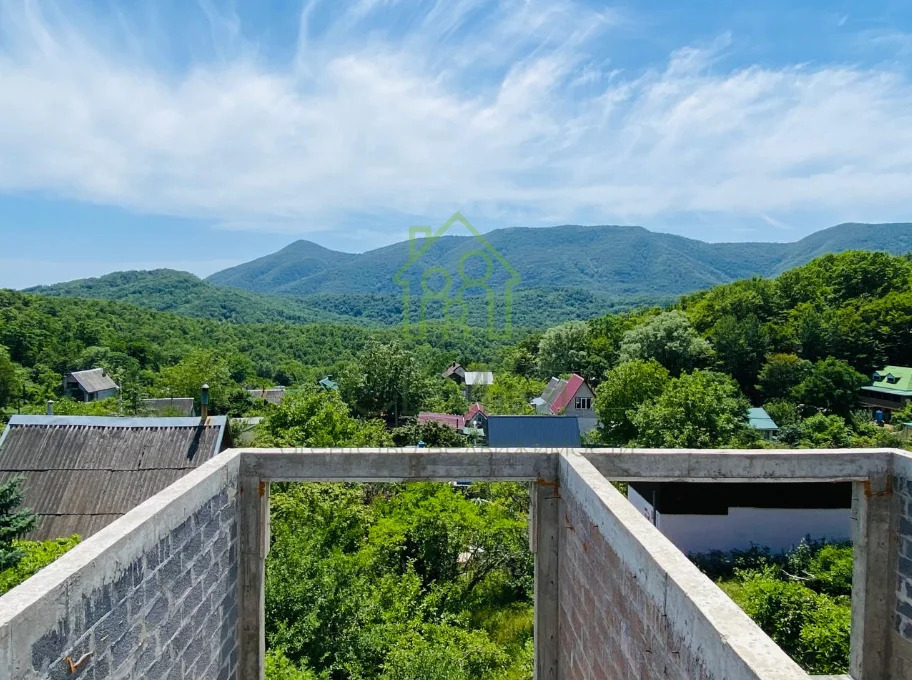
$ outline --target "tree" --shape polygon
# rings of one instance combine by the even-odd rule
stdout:
[[[588,361],[587,347],[589,330],[586,322],[570,322],[552,328],[545,332],[540,341],[538,356],[538,374],[545,379],[563,374],[585,371]]]
[[[207,383],[210,388],[210,413],[222,413],[226,411],[232,392],[241,389],[232,379],[228,363],[224,356],[215,350],[207,349],[195,349],[174,365],[161,370],[157,382],[157,390],[162,396],[177,397],[192,397],[199,401],[202,386]]]
[[[0,346],[0,409],[6,406],[13,398],[17,396],[20,389],[20,384],[15,366],[11,361],[9,353],[5,347]]]
[[[23,499],[22,487],[23,477],[14,477],[0,484],[0,572],[16,566],[25,555],[25,551],[15,545],[14,541],[35,527],[37,518],[29,509],[18,509]]]
[[[758,376],[759,383],[756,388],[761,391],[766,399],[785,399],[791,396],[792,392],[813,370],[812,362],[800,358],[794,354],[777,353],[769,355]]]
[[[852,432],[844,420],[839,415],[825,415],[818,413],[804,420],[799,427],[799,445],[804,448],[845,448],[851,445]]]
[[[385,415],[393,416],[395,422],[402,414],[415,413],[422,400],[425,386],[419,363],[414,355],[397,342],[383,343],[372,340],[346,368],[340,379],[340,386],[343,398],[361,416],[379,417]]]
[[[414,422],[395,429],[391,433],[393,441],[396,446],[404,447],[415,446],[420,441],[430,448],[453,447],[464,447],[468,444],[465,435],[453,428],[437,422],[432,421],[423,423]]]
[[[808,376],[792,390],[793,399],[810,407],[819,409],[848,418],[858,402],[860,388],[868,383],[868,379],[849,365],[846,361],[829,357],[824,360],[815,362]]]
[[[674,379],[658,397],[642,404],[631,419],[637,430],[637,443],[646,446],[669,448],[709,448],[727,446],[742,446],[756,440],[758,434],[748,426],[747,415],[749,403],[730,377],[714,372],[697,370]]]
[[[532,399],[541,395],[546,384],[542,381],[513,375],[505,373],[497,374],[496,382],[488,387],[482,398],[482,403],[488,413],[502,415],[520,415],[533,414],[534,410],[530,403]]]
[[[610,370],[596,391],[595,405],[601,424],[600,438],[603,443],[616,446],[624,445],[636,438],[637,431],[631,420],[639,405],[659,397],[671,380],[668,370],[656,361],[651,359],[647,361],[634,360],[622,363]]]
[[[267,446],[288,447],[352,447],[389,446],[392,442],[381,421],[362,421],[352,417],[348,408],[336,391],[320,391],[315,388],[310,388],[300,392],[288,394],[281,404],[267,416],[261,425],[260,443]]]
[[[743,390],[750,391],[754,389],[756,378],[770,345],[770,334],[753,313],[742,317],[728,315],[721,317],[712,328],[710,338],[717,357],[717,365],[719,369],[735,378]]]
[[[711,346],[707,341],[699,336],[687,318],[682,312],[676,310],[659,314],[624,334],[620,349],[620,361],[655,359],[676,376],[687,370],[706,365],[712,354]]]

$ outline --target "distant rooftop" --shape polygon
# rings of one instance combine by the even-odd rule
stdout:
[[[764,409],[759,407],[749,408],[748,415],[748,420],[751,427],[758,430],[765,431],[778,431],[779,427]]]
[[[487,433],[489,446],[493,448],[578,448],[580,444],[580,434],[578,418],[571,416],[539,415],[517,416],[499,416],[493,415],[488,417]]]
[[[86,393],[93,394],[109,390],[115,390],[119,387],[102,368],[95,368],[95,369],[73,372],[69,374],[80,386]]]

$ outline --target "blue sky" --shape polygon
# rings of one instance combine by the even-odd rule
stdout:
[[[793,240],[844,221],[908,221],[912,185],[912,5],[894,0],[742,3],[661,1],[608,3],[583,0],[341,0],[272,1],[165,0],[58,2],[8,0],[0,4],[0,286],[21,287],[133,268],[174,267],[202,275],[266,254],[300,237],[352,253],[406,239],[410,224],[441,224],[457,209],[481,229],[562,224],[636,224],[706,240]]]

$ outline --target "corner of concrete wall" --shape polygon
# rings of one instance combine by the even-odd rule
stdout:
[[[904,451],[898,451],[894,453],[893,470],[893,492],[895,496],[895,506],[898,516],[896,524],[897,534],[895,542],[896,558],[896,583],[894,622],[890,643],[891,665],[891,679],[898,680],[912,678],[912,454]]]
[[[582,456],[572,453],[560,456],[561,529],[559,553],[559,677],[563,680],[590,678],[619,678],[701,680],[805,680],[809,677],[755,624],[642,515]]]
[[[240,453],[227,452],[216,457],[99,532],[0,599],[0,680],[41,680],[68,677],[101,678],[235,677],[237,664],[237,487]],[[70,672],[69,661],[79,666],[75,675]]]

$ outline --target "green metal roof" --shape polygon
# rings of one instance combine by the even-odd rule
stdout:
[[[778,426],[763,408],[755,407],[748,410],[748,419],[750,426],[757,430],[768,431],[779,430]]]
[[[902,395],[912,395],[912,367],[892,366],[887,366],[882,369],[874,373],[871,385],[865,387],[864,389],[868,391],[880,391],[894,393]],[[893,382],[888,381],[888,378],[892,378]]]

